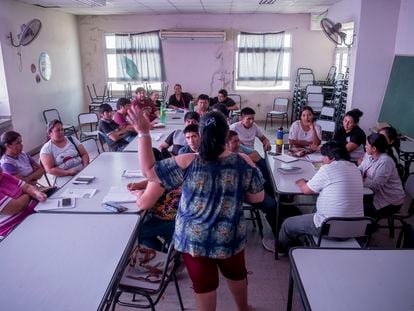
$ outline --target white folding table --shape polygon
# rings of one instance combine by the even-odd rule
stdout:
[[[101,310],[108,301],[115,286],[135,240],[139,216],[130,214],[117,215],[79,214],[54,214],[38,213],[30,216],[5,238],[0,243],[0,309],[10,311],[32,310],[30,311],[81,310]]]

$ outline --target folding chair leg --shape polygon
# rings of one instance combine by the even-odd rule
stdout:
[[[261,238],[263,238],[263,224],[261,218],[260,211],[257,209],[254,210],[256,220],[257,220],[258,227]]]
[[[388,219],[389,230],[389,234],[390,238],[394,238],[394,220],[392,219]]]
[[[180,305],[182,311],[185,310],[183,303],[182,298],[179,287],[177,277],[175,271],[173,274],[174,282],[176,290]]]

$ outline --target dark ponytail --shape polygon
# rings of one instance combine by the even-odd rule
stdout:
[[[226,139],[229,131],[229,127],[223,114],[219,112],[214,111],[206,114],[201,118],[200,131],[201,142],[199,152],[200,157],[204,160],[209,161],[213,161],[217,159],[220,154],[224,152],[225,148]]]
[[[20,137],[22,136],[17,132],[13,131],[8,131],[4,133],[3,133],[0,138],[0,156],[2,156],[6,151],[6,144],[10,145]]]

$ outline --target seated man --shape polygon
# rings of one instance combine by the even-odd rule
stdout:
[[[188,109],[189,107],[189,102],[193,100],[193,96],[190,93],[182,92],[182,87],[179,83],[174,86],[174,94],[172,94],[169,98],[168,103],[168,107],[171,108],[175,109],[179,108],[184,109]]]
[[[201,117],[209,111],[210,111],[209,102],[209,96],[204,94],[200,94],[197,100],[196,112],[201,116],[199,117]]]
[[[162,153],[164,157],[168,157],[168,148],[172,145],[172,152],[171,150],[172,155],[177,155],[179,150],[186,145],[185,137],[182,130],[179,129],[172,132],[160,146],[159,148]],[[184,122],[185,126],[192,124],[198,124],[200,119],[200,115],[196,112],[187,112],[184,117]]]
[[[175,219],[181,195],[181,187],[170,191],[165,191],[163,195],[158,199],[151,211],[148,220],[147,218],[140,228],[138,236],[139,238],[139,243],[159,251],[163,251],[163,244],[159,237],[165,240],[171,240],[175,229]],[[146,187],[148,183],[148,180],[144,180],[136,183],[131,183],[127,186],[130,191],[143,191]]]
[[[234,102],[234,100],[228,97],[228,93],[225,89],[221,89],[218,93],[218,96],[213,99],[210,103],[211,107],[212,106],[216,104],[219,103],[225,104],[228,110],[230,111],[239,109],[238,105]]]
[[[197,153],[200,146],[201,140],[198,125],[194,124],[189,124],[191,125],[186,126],[183,132],[184,134],[187,145],[183,147],[179,150],[178,154],[193,153]]]
[[[128,109],[130,106],[131,102],[129,99],[125,98],[119,98],[117,102],[117,110],[114,115],[113,117],[113,121],[118,124],[119,128],[122,129],[126,128],[129,132],[136,133],[133,127],[127,120],[127,113]]]
[[[241,110],[241,121],[235,123],[230,125],[230,129],[238,133],[238,135],[242,144],[249,148],[254,149],[254,143],[256,136],[260,139],[263,145],[264,151],[270,151],[271,147],[270,142],[265,136],[254,121],[255,112],[252,108],[246,107]]]
[[[135,99],[131,102],[132,105],[136,105],[142,109],[147,115],[149,118],[150,122],[156,121],[159,117],[159,110],[155,105],[155,103],[151,100],[146,98],[145,93],[145,89],[142,87],[138,87],[136,90],[136,95]]]
[[[101,104],[99,108],[100,118],[98,125],[99,131],[103,133],[103,136],[111,151],[122,151],[134,137],[134,135],[129,134],[128,128],[120,129],[117,123],[112,120],[112,108],[109,104],[103,103],[105,104]]]
[[[321,147],[321,152],[324,164],[309,182],[303,179],[297,181],[298,186],[304,194],[310,194],[319,193],[316,204],[316,213],[297,216],[288,218],[283,222],[279,235],[279,253],[286,253],[290,247],[294,246],[301,242],[297,239],[302,235],[307,234],[314,235],[318,235],[322,223],[326,218],[333,217],[357,217],[364,216],[363,207],[363,186],[362,177],[357,167],[350,160],[349,154],[344,146],[334,141],[327,143]]]

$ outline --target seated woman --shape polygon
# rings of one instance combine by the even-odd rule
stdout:
[[[361,158],[364,154],[364,145],[366,140],[366,136],[364,132],[358,125],[360,118],[364,113],[358,109],[352,109],[345,114],[343,121],[343,125],[335,132],[333,140],[337,141],[345,146],[349,153],[352,161],[356,161]]]
[[[365,215],[370,217],[385,216],[398,212],[404,202],[405,195],[399,175],[395,164],[391,157],[387,154],[387,142],[385,137],[378,133],[374,133],[368,136],[366,143],[366,152],[359,167],[362,174],[364,186],[372,189],[374,193],[373,204],[368,204],[364,207]]]
[[[17,225],[33,212],[38,201],[45,201],[47,197],[46,195],[38,190],[33,186],[23,181],[18,179],[11,175],[3,172],[0,167],[0,236],[5,236]]]
[[[300,120],[293,122],[289,131],[289,142],[290,146],[294,148],[296,147],[309,149],[311,151],[317,151],[321,141],[321,128],[315,121],[313,108],[306,106],[302,110],[300,116]]]
[[[44,144],[40,151],[40,158],[41,162],[45,168],[46,172],[57,177],[69,176],[73,176],[89,164],[89,156],[82,144],[75,138],[69,137],[65,137],[62,122],[58,120],[54,120],[48,123],[48,135],[50,139],[46,144]]]
[[[403,179],[404,175],[404,167],[400,161],[399,157],[400,151],[400,140],[398,136],[398,133],[396,129],[390,126],[382,128],[377,132],[385,136],[386,140],[387,140],[388,146],[387,152],[389,156],[393,159],[397,167],[398,172],[401,179]]]
[[[162,239],[171,240],[174,232],[175,224],[175,220],[179,203],[181,196],[181,187],[169,191],[165,191],[163,195],[159,198],[151,210],[151,214],[149,219],[144,221],[139,232],[139,243],[143,244],[148,247],[159,251],[163,251],[163,242],[157,237],[161,237]],[[130,191],[140,191],[140,195],[147,186],[149,180],[144,180],[136,183],[131,183],[127,186]]]
[[[30,184],[36,185],[37,180],[41,178],[44,173],[44,169],[29,155],[23,151],[22,138],[20,134],[14,131],[7,131],[0,137],[0,147],[2,156],[0,162],[2,168],[4,172],[14,176]]]

